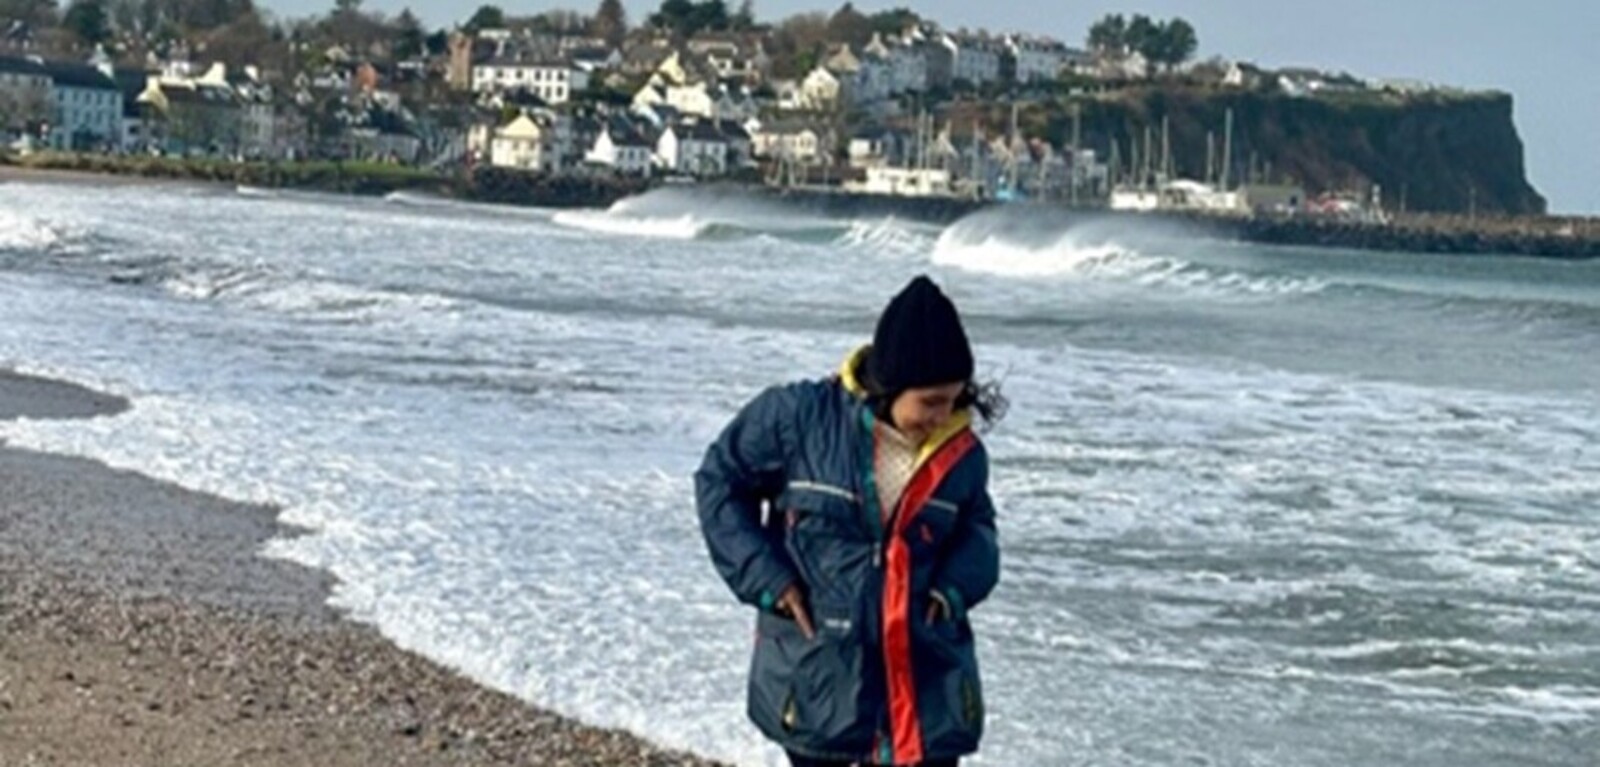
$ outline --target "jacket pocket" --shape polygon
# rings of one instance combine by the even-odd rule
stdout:
[[[974,641],[970,627],[965,621],[939,620],[929,627],[919,620],[915,631],[917,662],[916,674],[918,695],[926,751],[940,757],[955,756],[975,751],[982,736],[986,715]]]
[[[764,613],[758,619],[757,642],[750,679],[749,712],[751,719],[769,737],[791,747],[826,753],[864,753],[869,750],[874,729],[873,711],[863,706],[864,681],[863,650],[859,627],[850,608],[818,603],[811,606],[816,638],[807,640],[793,620]]]
[[[865,581],[865,572],[870,566],[873,547],[873,537],[862,516],[862,509],[845,490],[825,485],[792,483],[778,501],[785,518],[785,544],[787,552],[814,600],[821,603],[854,604]]]

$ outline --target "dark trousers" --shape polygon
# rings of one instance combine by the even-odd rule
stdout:
[[[792,767],[850,767],[854,763],[822,760],[814,759],[793,753],[787,752]],[[920,763],[918,767],[957,767],[959,760],[953,759],[947,760],[924,761]]]

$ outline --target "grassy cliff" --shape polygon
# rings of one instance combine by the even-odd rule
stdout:
[[[1392,210],[1463,213],[1475,208],[1479,213],[1544,214],[1546,201],[1526,180],[1523,145],[1514,125],[1512,97],[1508,94],[1444,92],[1410,95],[1365,91],[1293,97],[1281,93],[1151,84],[1086,96],[1054,98],[1028,105],[1020,113],[1023,128],[1059,143],[1070,141],[1073,132],[1072,103],[1081,105],[1083,145],[1107,156],[1114,141],[1124,165],[1149,128],[1154,155],[1159,159],[1163,119],[1168,123],[1174,164],[1180,176],[1205,178],[1208,131],[1214,142],[1214,156],[1220,158],[1226,112],[1234,113],[1231,178],[1299,183],[1312,193],[1346,191],[1365,195],[1375,184],[1381,186],[1385,207]],[[1008,106],[980,108],[991,132],[1005,129],[1010,119]]]

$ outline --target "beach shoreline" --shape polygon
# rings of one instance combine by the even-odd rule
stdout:
[[[235,503],[81,459],[0,446],[0,583],[0,764],[271,765],[710,765],[710,760],[665,750],[627,733],[585,726],[482,686],[388,641],[370,627],[354,623],[327,606],[331,575],[258,554],[265,540],[297,532],[278,523],[276,509]],[[129,402],[72,385],[0,370],[0,419],[110,417],[127,408]]]
[[[183,179],[108,173],[93,171],[30,167],[0,162],[0,182],[35,183],[93,186],[131,186],[170,185],[192,186],[196,184],[230,186],[224,182],[195,179]]]
[[[385,163],[332,161],[302,162],[233,162],[159,157],[86,155],[51,153],[17,158],[0,152],[0,181],[97,185],[134,185],[150,183],[216,185],[226,188],[250,187],[374,197],[398,193],[420,193],[471,202],[550,208],[604,208],[655,187],[649,179],[602,176],[554,176],[501,167],[481,166],[466,172],[445,173]]]

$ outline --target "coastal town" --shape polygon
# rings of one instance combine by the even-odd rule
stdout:
[[[1273,70],[1219,58],[1197,61],[1198,33],[1186,20],[1108,15],[1090,28],[1081,44],[1017,32],[946,28],[907,9],[865,15],[847,3],[835,11],[758,24],[751,2],[732,12],[721,0],[670,0],[633,24],[619,0],[602,1],[592,16],[569,10],[519,18],[483,5],[453,28],[427,32],[409,10],[393,18],[363,9],[360,0],[339,0],[325,17],[275,22],[250,3],[73,0],[61,13],[39,0],[0,3],[0,130],[11,153],[56,152],[280,162],[323,160],[388,163],[444,174],[491,166],[546,177],[608,177],[669,182],[728,180],[881,195],[991,201],[1033,200],[1132,211],[1273,212],[1364,219],[1383,215],[1381,187],[1311,189],[1236,144],[1231,113],[1206,132],[1204,157],[1176,156],[1166,120],[1128,126],[1121,136],[1086,136],[1082,113],[1134,89],[1269,93],[1295,99],[1396,99],[1450,91],[1420,82],[1374,80],[1304,69]]]
[[[1600,161],[1594,44],[1600,1],[1442,9],[1434,0],[1356,4],[943,2],[920,0],[0,0],[0,767],[356,767],[1345,766],[1600,767]]]

